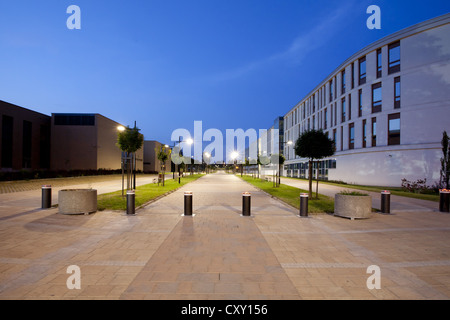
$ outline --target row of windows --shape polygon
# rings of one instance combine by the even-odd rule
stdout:
[[[331,131],[326,131],[329,138],[333,140],[336,147],[336,151],[342,151],[348,149],[350,150],[355,149],[355,141],[356,137],[355,126],[355,122],[349,123],[347,127],[343,126],[339,127],[340,133],[340,141],[338,149],[337,138],[338,128],[336,128]],[[369,139],[370,141],[370,147],[377,147],[377,119],[375,116],[370,119],[362,119],[361,134],[357,136],[361,137],[361,145],[363,149],[369,147]],[[387,143],[389,145],[400,145],[400,129],[401,131],[400,113],[388,114],[388,121],[387,126],[388,130]],[[344,130],[348,130],[347,141],[344,141]],[[286,152],[287,158],[289,161],[289,152]],[[286,147],[285,151],[289,151],[289,147]],[[370,132],[369,134],[368,126],[370,126]],[[330,138],[330,132],[332,135]]]
[[[362,122],[362,130],[361,134],[362,144],[362,148],[368,147],[368,138],[371,142],[371,147],[377,147],[377,119],[378,118],[374,117],[370,119],[369,125],[366,118]],[[400,145],[400,113],[396,113],[388,115],[388,145]],[[348,136],[347,149],[355,149],[355,124],[351,122],[348,126]],[[344,151],[344,126],[340,126],[340,151]],[[333,129],[332,135],[332,139],[337,146],[337,129]],[[368,125],[372,126],[371,127],[370,138],[368,135]]]
[[[297,108],[286,117],[288,121],[285,122],[287,127],[291,127],[310,116],[316,112],[316,103],[318,103],[318,110],[326,106],[326,87],[328,87],[328,103],[333,104],[338,97],[337,90],[337,76],[328,80],[328,85],[321,88],[307,99]],[[351,90],[355,88],[355,63],[357,63],[358,69],[358,73],[357,78],[359,86],[364,85],[367,78],[366,55],[351,64],[350,83],[347,84],[346,67],[340,73],[340,96],[345,95],[348,86],[351,86]],[[400,57],[400,40],[388,45],[388,66],[387,71],[388,75],[396,73],[401,70]],[[381,83],[372,86],[372,112],[377,112],[381,111]],[[381,78],[383,73],[382,56],[382,48],[378,48],[376,55],[376,70],[374,70],[377,78]],[[395,108],[400,108],[400,79],[398,76],[395,80]],[[359,90],[360,100],[361,107],[361,90]]]
[[[327,107],[321,111],[317,112],[316,114],[301,122],[299,127],[300,131],[315,129],[321,129],[326,130],[329,126],[333,127],[338,125],[338,113],[340,113],[340,123],[352,120],[353,116],[352,111],[352,94],[349,94],[341,98],[340,106],[340,110],[338,110],[338,103],[336,102],[329,107]],[[372,84],[371,101],[371,113],[374,114],[382,111],[382,103],[383,99],[382,90],[382,82]],[[399,109],[401,105],[401,92],[400,77],[395,77],[394,82],[393,95],[394,109]],[[358,89],[358,106],[357,111],[358,117],[363,117],[363,89]],[[289,131],[286,132],[289,136]]]

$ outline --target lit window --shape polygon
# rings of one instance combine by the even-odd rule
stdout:
[[[372,118],[372,147],[375,147],[376,145],[377,129],[376,118]]]

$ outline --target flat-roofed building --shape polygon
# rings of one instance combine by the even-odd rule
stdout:
[[[50,166],[50,123],[51,117],[10,103],[0,100],[0,167],[1,171],[36,170],[47,170]]]
[[[52,147],[51,154],[51,170],[94,170],[103,169],[110,170],[121,169],[121,159],[122,153],[116,144],[117,140],[118,128],[121,124],[98,114],[62,113],[53,113],[51,120],[51,131],[52,129],[51,142]],[[136,166],[137,170],[143,171],[143,147],[135,153],[137,159]]]

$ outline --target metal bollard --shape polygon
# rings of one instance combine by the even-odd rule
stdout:
[[[243,196],[242,199],[243,199],[242,204],[242,215],[245,216],[251,216],[251,193],[247,192],[243,192],[242,195]]]
[[[308,217],[308,199],[309,195],[306,193],[301,193],[300,196],[300,211],[299,213],[300,217]]]
[[[190,191],[185,191],[184,194],[184,215],[187,216],[192,216],[193,210],[193,193]]]
[[[42,205],[42,209],[46,209],[51,208],[52,202],[52,194],[51,185],[42,185]]]
[[[127,214],[131,215],[135,214],[135,191],[127,191],[126,197],[127,199]]]
[[[381,212],[384,213],[390,213],[390,195],[391,195],[390,191],[386,190],[385,190],[381,192]]]
[[[440,190],[439,191],[440,196],[439,205],[439,211],[442,212],[450,212],[450,190],[444,189]]]

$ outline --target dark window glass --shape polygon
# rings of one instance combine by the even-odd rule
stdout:
[[[352,124],[349,124],[349,149],[354,149],[355,132],[354,131],[354,123],[350,123]]]
[[[1,160],[1,166],[4,168],[12,168],[13,141],[13,117],[2,115],[2,142],[1,149],[2,147]]]
[[[399,41],[389,45],[388,47],[389,53],[388,51],[389,57],[388,56],[389,63],[388,74],[392,74],[400,71],[401,70],[400,63],[400,43]]]
[[[375,147],[376,145],[377,130],[376,119],[377,118],[372,118],[372,147]]]
[[[348,97],[348,120],[351,120],[352,115],[351,108],[352,110],[351,98],[351,94],[349,94]]]
[[[400,77],[396,77],[394,80],[394,108],[396,109],[400,108],[401,94],[401,88],[400,81]]]
[[[330,80],[329,85],[329,102],[330,102],[334,99],[333,96],[333,80]]]
[[[343,148],[343,135],[344,129],[343,131],[343,126],[341,126],[340,138],[340,142],[341,146],[340,147],[342,152]]]
[[[341,103],[341,123],[345,122],[346,120],[346,102],[345,98],[342,98]]]
[[[382,86],[381,82],[372,85],[372,113],[381,112],[382,108]]]
[[[63,125],[84,126],[94,126],[95,124],[95,115],[89,114],[55,114],[54,117],[54,125]]]
[[[39,163],[40,168],[47,169],[50,167],[50,127],[47,125],[41,125],[40,128],[40,165]]]
[[[29,121],[24,120],[23,123],[22,147],[22,168],[31,168],[31,164],[32,144],[32,123]]]
[[[362,115],[362,111],[363,107],[362,102],[362,89],[360,89],[358,93],[358,116],[361,117]]]
[[[351,87],[353,90],[355,81],[355,77],[354,73],[355,69],[354,63],[352,63],[351,68]]]
[[[324,115],[324,129],[327,129],[327,119],[328,115],[327,108],[325,108]]]
[[[382,51],[383,50],[379,49],[377,51],[377,78],[380,78],[382,75]]]
[[[362,57],[364,58],[359,59],[359,85],[365,84],[366,82],[366,57]]]
[[[400,143],[400,113],[398,113],[394,114],[388,115],[388,145],[399,145]]]
[[[346,74],[344,69],[341,73],[341,94],[345,94],[346,88]]]
[[[365,148],[366,148],[367,134],[367,121],[365,120],[363,120],[362,129],[362,147]]]

